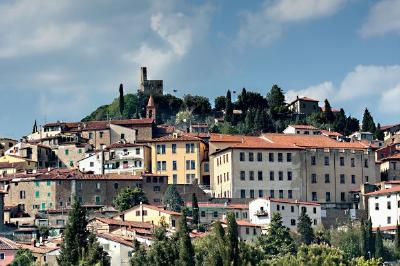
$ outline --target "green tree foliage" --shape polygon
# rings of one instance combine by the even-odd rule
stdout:
[[[258,246],[263,255],[267,257],[280,255],[281,256],[295,252],[295,243],[289,233],[289,229],[283,225],[281,215],[277,212],[273,212],[270,224],[265,235],[262,235],[258,238],[256,246]]]
[[[195,193],[193,193],[192,196],[192,215],[193,223],[196,225],[198,225],[200,222],[199,210],[198,201]]]
[[[299,221],[297,226],[297,230],[300,235],[300,241],[305,244],[307,245],[311,244],[314,240],[314,234],[313,230],[311,226],[312,223],[310,218],[306,213],[304,210],[301,213],[300,217],[299,215]]]
[[[197,116],[203,117],[210,114],[211,112],[211,106],[207,97],[199,96],[185,95],[183,101],[185,108],[192,111],[194,115],[199,115]]]
[[[147,204],[148,200],[145,193],[141,188],[135,187],[131,188],[127,187],[123,189],[122,189],[118,195],[114,200],[113,203],[114,207],[120,211],[124,211],[133,207],[140,204],[142,202],[143,204]]]
[[[368,245],[367,248],[367,253],[370,255],[368,256],[373,256],[373,255],[375,252],[375,237],[372,231],[372,223],[371,218],[369,218],[366,225],[366,240]]]
[[[349,264],[353,266],[378,266],[382,265],[382,261],[383,262],[381,258],[376,258],[366,259],[363,257],[360,257],[353,259]]]
[[[334,129],[335,131],[340,133],[344,135],[345,134],[346,134],[346,119],[345,111],[341,108],[339,112],[336,117],[335,121],[334,122]]]
[[[79,266],[91,266],[95,265],[102,266],[109,266],[110,264],[110,258],[107,252],[104,251],[103,248],[96,239],[96,237],[94,234],[90,233],[88,239],[88,245],[86,250],[84,250]]]
[[[368,132],[375,133],[376,129],[376,128],[373,117],[372,116],[367,108],[366,108],[364,112],[362,123],[362,131],[364,132]]]
[[[326,99],[325,98],[324,105],[324,118],[327,123],[331,123],[334,122],[335,118],[334,114],[333,114],[331,106],[328,100]]]
[[[16,253],[13,262],[8,266],[34,266],[36,261],[36,258],[33,254],[31,250],[25,249],[18,249]]]
[[[152,245],[147,252],[147,264],[142,265],[156,266],[173,265],[177,265],[179,257],[179,239],[178,235],[174,235],[170,237],[166,237],[166,231],[165,227],[161,227],[156,229],[156,234],[155,232],[156,239]]]
[[[281,88],[276,85],[273,85],[270,91],[267,95],[267,101],[270,109],[270,113],[274,116],[287,112],[287,108],[285,100],[285,97]]]
[[[226,239],[227,237],[228,251],[229,260],[231,263],[231,265],[239,265],[239,245],[238,226],[235,217],[234,213],[231,212],[227,214],[227,232]]]
[[[384,251],[382,235],[380,229],[381,228],[378,228],[376,233],[375,244],[375,252],[374,254],[376,258],[383,258],[384,256]]]
[[[163,200],[164,204],[165,204],[167,209],[170,210],[178,212],[181,212],[182,207],[184,204],[184,203],[175,185],[169,185],[164,195]]]
[[[350,135],[352,133],[360,130],[359,124],[359,120],[353,117],[349,116],[346,120],[346,125],[344,135]]]
[[[360,252],[363,257],[368,258],[368,245],[369,245],[367,237],[367,230],[366,225],[364,221],[365,220],[361,220],[360,231]]]
[[[179,239],[179,265],[184,266],[190,266],[194,265],[194,251],[189,234],[189,229],[187,223],[187,216],[186,209],[183,209],[180,221],[179,222],[179,229],[178,233]]]
[[[224,96],[217,96],[214,100],[214,110],[217,111],[221,111],[225,109],[226,107],[226,97]]]
[[[132,266],[144,266],[148,265],[147,253],[145,248],[135,239],[134,242],[134,252],[132,256],[131,255],[130,264]]]
[[[75,200],[73,204],[72,209],[69,214],[68,221],[66,228],[64,232],[63,243],[61,244],[60,253],[59,257],[57,259],[58,265],[63,266],[69,266],[78,265],[79,260],[82,256],[82,250],[87,246],[89,233],[86,227],[88,223],[86,217],[86,210],[80,205],[79,201]]]
[[[400,254],[400,226],[397,222],[396,228],[395,241],[395,247],[398,254]]]
[[[233,107],[231,98],[231,94],[230,90],[228,90],[226,96],[225,110],[225,115],[224,120],[227,122],[233,122]]]
[[[351,223],[343,226],[339,229],[334,229],[330,232],[331,240],[330,238],[331,245],[336,247],[342,250],[345,258],[348,260],[361,256],[360,243],[360,239],[361,231],[359,226],[355,227]]]
[[[382,141],[384,140],[384,133],[381,129],[381,126],[379,122],[377,125],[377,126],[374,136],[374,138]]]
[[[124,99],[123,84],[120,84],[119,91],[119,106],[120,114],[123,115],[123,113],[125,106]]]

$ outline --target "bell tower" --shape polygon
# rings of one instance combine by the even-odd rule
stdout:
[[[153,118],[155,121],[156,117],[156,108],[154,102],[153,96],[151,95],[150,95],[147,106],[146,107],[146,118]]]

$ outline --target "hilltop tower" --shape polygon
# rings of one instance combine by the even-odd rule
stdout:
[[[146,95],[150,95],[163,94],[163,80],[148,80],[147,77],[147,68],[145,67],[141,67],[140,74],[140,78],[139,91],[143,92]]]

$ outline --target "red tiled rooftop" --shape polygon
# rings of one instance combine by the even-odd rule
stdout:
[[[311,125],[289,125],[289,126],[294,128],[297,129],[302,129],[315,130],[319,130],[319,129]]]
[[[150,229],[154,228],[154,225],[150,223],[144,222],[125,221],[118,220],[110,218],[95,217],[94,219],[106,224],[111,225],[128,226],[126,227],[141,228]]]
[[[172,215],[181,216],[181,213],[176,212],[174,211],[166,210],[160,207],[152,205],[146,204],[142,204],[143,207],[146,208],[152,209],[160,212]],[[114,217],[118,217],[124,214],[136,209],[140,207],[140,204],[129,209],[114,216]]]
[[[400,160],[400,153],[398,153],[396,154],[382,159],[382,161],[393,160]]]
[[[341,137],[343,136],[341,133],[333,131],[325,130],[321,130],[321,134],[328,136]]]
[[[135,143],[116,143],[109,145],[105,147],[106,150],[116,148],[120,148],[137,147],[146,146],[145,144]]]
[[[316,206],[320,206],[320,204],[315,202],[302,201],[286,199],[272,198],[266,198],[272,202],[283,203],[291,204],[302,205]]]
[[[202,139],[188,134],[179,135],[179,134],[175,136],[172,134],[157,138],[155,138],[150,142],[166,142],[189,141],[202,141]]]
[[[392,193],[396,193],[400,192],[400,186],[394,186],[394,187],[386,189],[383,189],[376,191],[365,194],[368,196],[374,196],[388,194]]]
[[[0,250],[14,250],[18,249],[18,244],[13,241],[9,239],[4,237],[0,237]]]
[[[97,236],[108,240],[122,244],[129,247],[133,247],[133,241],[125,239],[116,235],[109,234],[105,233],[100,233],[102,234],[97,234]]]

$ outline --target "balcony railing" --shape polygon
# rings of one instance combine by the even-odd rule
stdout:
[[[268,212],[264,210],[259,210],[256,212],[256,216],[268,216]]]

